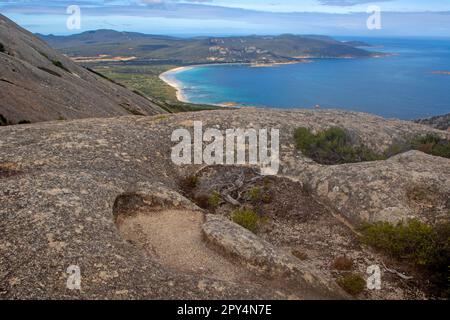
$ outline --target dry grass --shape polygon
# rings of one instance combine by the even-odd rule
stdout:
[[[334,260],[332,265],[333,269],[341,271],[348,271],[352,270],[353,266],[353,261],[345,256],[339,256]]]

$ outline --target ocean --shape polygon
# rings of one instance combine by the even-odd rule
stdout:
[[[364,41],[372,45],[368,50],[394,54],[389,56],[378,58],[338,59],[311,59],[311,63],[305,63],[264,67],[252,67],[248,65],[216,65],[188,68],[170,75],[180,88],[182,97],[193,103],[212,104],[228,104],[235,103],[239,105],[288,109],[293,108],[313,108],[317,105],[324,109],[330,108],[366,112],[389,118],[410,119],[421,118],[450,113],[450,39],[412,39],[339,37],[338,40],[357,40]]]

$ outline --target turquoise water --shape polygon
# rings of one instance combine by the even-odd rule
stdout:
[[[369,50],[392,53],[396,55],[379,58],[345,59],[313,59],[312,63],[274,66],[274,67],[255,68],[247,65],[226,65],[197,67],[175,74],[176,80],[182,84],[184,96],[191,102],[218,104],[233,102],[243,105],[282,108],[311,108],[318,104],[323,108],[335,108],[367,112],[383,116],[404,119],[412,119],[450,113],[450,75],[432,73],[436,71],[450,71],[450,40],[436,39],[376,39],[348,38],[340,40],[363,40],[375,46]]]

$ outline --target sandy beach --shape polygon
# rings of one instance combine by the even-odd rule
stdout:
[[[168,84],[176,89],[176,94],[177,98],[180,102],[187,103],[191,103],[183,93],[183,87],[182,83],[176,80],[173,75],[177,73],[192,69],[196,67],[206,66],[219,65],[224,65],[224,64],[205,64],[201,65],[197,65],[182,67],[178,67],[167,71],[161,74],[159,78]],[[211,104],[219,107],[230,108],[236,108],[241,106],[234,102],[226,102],[219,104]],[[225,64],[228,65],[232,64]]]
[[[174,76],[175,74],[189,70],[194,68],[207,66],[224,65],[249,65],[249,63],[213,63],[211,64],[202,64],[189,66],[179,67],[174,68],[167,71],[159,75],[159,78],[165,82],[169,85],[176,89],[176,94],[177,98],[180,102],[187,103],[192,103],[188,99],[183,93],[183,87],[182,83],[176,80]],[[219,106],[224,106],[222,105],[216,105]]]
[[[192,69],[194,67],[192,66],[188,66],[184,67],[179,67],[172,69],[169,70],[159,75],[159,78],[165,82],[169,85],[176,89],[176,95],[177,99],[181,102],[187,103],[191,103],[190,102],[183,93],[183,87],[181,83],[175,79],[174,74],[188,70]]]

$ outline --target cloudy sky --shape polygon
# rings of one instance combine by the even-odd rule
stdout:
[[[187,35],[276,34],[280,33],[377,36],[423,36],[450,37],[450,0],[381,0],[377,1],[365,0],[51,0],[0,0],[0,12],[31,31],[47,34],[71,34],[96,29],[110,29],[158,34]],[[68,15],[66,11],[69,5],[78,5],[81,10],[81,29],[69,30],[66,26]],[[370,15],[367,11],[372,4],[381,8],[381,30],[369,30],[365,24]]]

